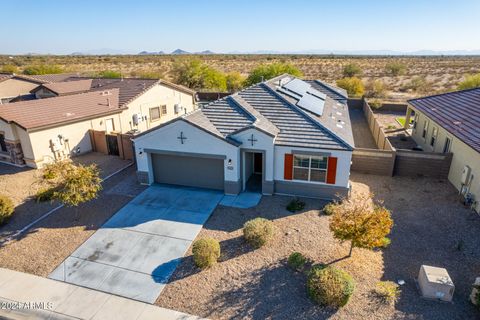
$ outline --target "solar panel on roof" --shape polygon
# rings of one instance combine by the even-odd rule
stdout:
[[[303,96],[311,87],[309,84],[299,79],[293,79],[293,80],[284,85],[283,86],[283,87],[300,95]]]
[[[303,96],[298,94],[291,91],[287,90],[280,87],[280,88],[276,89],[279,91],[294,98],[298,100],[299,99]]]
[[[297,102],[297,106],[298,106],[304,109],[313,113],[318,116],[322,116],[324,107],[325,101],[318,98],[313,95],[307,93]]]

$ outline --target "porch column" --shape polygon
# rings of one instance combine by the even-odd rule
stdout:
[[[407,109],[405,118],[404,129],[408,129],[409,127],[410,121],[412,110],[409,105],[408,107],[407,105]]]

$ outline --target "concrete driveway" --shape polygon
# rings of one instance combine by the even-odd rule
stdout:
[[[49,278],[63,281],[149,303],[154,303],[178,264],[208,218],[222,198],[224,193],[217,191],[193,188],[161,185],[152,185],[124,207],[109,220],[50,274]]]

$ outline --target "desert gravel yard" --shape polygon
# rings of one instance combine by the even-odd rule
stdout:
[[[40,183],[42,171],[26,167],[20,168],[5,164],[0,163],[0,193],[5,195],[12,199],[16,207],[14,214],[7,224],[0,227],[0,243],[2,243],[2,239],[10,235],[49,211],[60,204],[53,202],[49,202],[37,203],[34,199],[36,194],[41,187]],[[105,177],[128,165],[130,161],[120,159],[119,157],[109,156],[102,154],[93,152],[71,159],[76,163],[87,165],[95,163],[99,166],[101,177]]]
[[[137,184],[134,165],[129,167],[103,183],[103,189],[100,193],[98,198],[87,203],[82,204],[77,207],[64,207],[40,222],[20,237],[0,247],[0,267],[30,273],[41,276],[46,276],[51,272],[82,243],[87,239],[109,218],[133,198],[147,187]],[[102,170],[102,178],[125,166],[128,162],[121,160],[117,157],[106,157],[105,163],[98,164]],[[13,219],[0,230],[15,230],[21,223],[17,223]],[[84,161],[91,160],[99,155],[91,154]],[[25,200],[33,206],[38,205],[32,200]],[[0,175],[0,179],[5,178]]]
[[[307,205],[303,211],[293,214],[284,209],[290,198],[278,196],[264,197],[257,207],[249,209],[240,209],[218,206],[197,238],[214,237],[220,241],[222,250],[221,262],[209,270],[201,271],[194,266],[190,249],[156,303],[161,306],[215,319],[435,319],[479,319],[480,313],[467,301],[471,286],[476,276],[480,276],[480,248],[478,242],[480,231],[480,217],[459,204],[455,190],[448,182],[422,178],[395,178],[355,174],[351,175],[354,195],[363,192],[374,192],[376,197],[385,200],[384,205],[392,210],[395,223],[391,236],[392,244],[386,250],[376,251],[354,249],[352,258],[342,259],[348,252],[348,244],[339,244],[332,236],[328,226],[329,217],[319,213],[324,203],[316,200],[305,200]],[[338,311],[317,307],[307,297],[303,276],[287,268],[285,260],[292,251],[300,251],[311,257],[317,263],[331,263],[351,273],[356,282],[356,289],[352,298],[346,306]],[[414,280],[421,264],[446,267],[456,286],[453,304],[423,300],[419,297]],[[243,240],[241,228],[245,222],[257,216],[272,219],[278,230],[276,241],[269,246],[256,250],[251,249]],[[396,306],[384,305],[371,292],[379,280],[406,280]]]

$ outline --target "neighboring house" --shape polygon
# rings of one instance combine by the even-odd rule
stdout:
[[[31,91],[35,89],[41,84],[52,83],[62,81],[77,75],[75,74],[66,74],[44,75],[33,75],[29,76],[25,75],[7,74],[0,74],[0,104],[7,103],[13,100],[31,99]]]
[[[135,134],[152,128],[195,109],[195,91],[162,80],[142,79],[90,79],[70,76],[65,82],[45,83],[32,90],[36,99],[0,105],[0,159],[12,163],[37,168],[48,162],[91,151],[93,147],[90,131],[103,133],[104,145],[109,141],[107,135],[113,136],[126,133]],[[113,143],[118,143],[114,136]]]
[[[354,145],[345,92],[318,81],[303,81],[289,75],[284,75],[253,86],[207,105],[202,108],[134,137],[139,180],[143,183],[150,184],[155,182],[209,188],[222,190],[227,194],[237,194],[244,190],[257,190],[265,194],[285,194],[330,199],[336,196],[344,196],[348,194],[351,158]]]
[[[411,110],[415,111],[412,136],[418,145],[425,151],[444,153],[451,152],[453,156],[448,179],[463,195],[472,194],[477,202],[476,207],[477,213],[480,209],[478,202],[480,198],[480,88],[431,96],[410,100],[407,115],[411,114]]]

